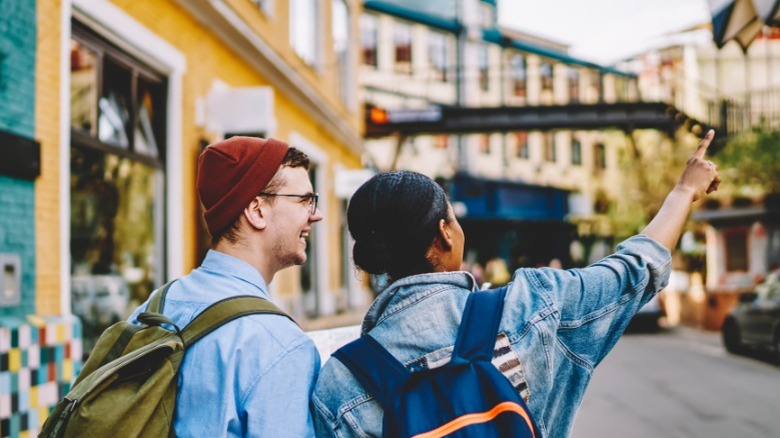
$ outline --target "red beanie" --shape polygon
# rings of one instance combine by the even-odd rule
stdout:
[[[198,158],[197,188],[201,202],[205,209],[204,217],[210,234],[215,235],[232,225],[252,199],[260,194],[278,170],[289,147],[287,143],[272,139],[267,140],[254,137],[242,137],[238,136],[208,145]]]

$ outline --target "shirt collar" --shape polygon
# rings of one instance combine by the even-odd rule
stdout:
[[[242,260],[216,250],[209,249],[199,269],[201,269],[215,273],[221,276],[231,277],[250,284],[256,287],[260,296],[267,299],[269,298],[267,292],[267,284],[257,269],[246,262]]]

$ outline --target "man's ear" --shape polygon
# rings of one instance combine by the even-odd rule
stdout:
[[[251,226],[259,230],[265,229],[267,225],[268,207],[266,203],[260,201],[260,197],[256,197],[243,211],[243,216]]]
[[[450,251],[453,247],[454,243],[451,232],[449,223],[447,223],[444,219],[440,219],[439,224],[438,231],[439,229],[439,235],[443,248]]]

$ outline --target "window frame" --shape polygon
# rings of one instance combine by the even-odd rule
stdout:
[[[572,137],[570,146],[571,150],[571,164],[575,166],[582,166],[582,144],[580,140],[576,137]]]
[[[361,55],[361,64],[375,68],[378,68],[378,18],[376,15],[368,13],[363,13],[360,18],[360,33]],[[367,62],[368,58],[372,60],[372,62]],[[373,42],[373,46],[369,45]]]
[[[490,53],[489,46],[486,42],[478,45],[478,75],[479,87],[482,92],[490,92]]]
[[[516,158],[523,159],[530,159],[530,153],[529,136],[527,131],[518,131],[514,132],[515,142],[515,154]]]
[[[147,194],[154,210],[136,209],[151,214],[149,224],[152,235],[148,248],[155,262],[137,262],[134,267],[148,270],[142,281],[136,280],[121,283],[125,288],[151,281],[149,292],[169,278],[171,265],[177,265],[168,258],[170,248],[169,225],[173,220],[168,216],[168,207],[171,185],[167,159],[169,142],[177,143],[171,140],[169,106],[171,88],[175,88],[177,68],[167,74],[159,71],[72,16],[69,39],[95,53],[95,78],[94,107],[96,128],[87,130],[74,125],[72,120],[68,120],[69,137],[66,143],[69,170],[64,181],[68,194],[65,201],[67,220],[71,230],[66,236],[64,262],[71,266],[83,263],[90,271],[65,271],[62,306],[63,313],[72,313],[78,304],[79,290],[73,288],[77,276],[82,285],[84,278],[91,278],[92,284],[103,284],[104,279],[121,277],[121,271],[116,272],[113,264],[124,258],[115,254],[108,258],[96,261],[78,256],[81,251],[104,250],[106,246],[124,248],[130,257],[144,256],[146,252],[132,252],[133,245],[122,246],[133,240],[118,239],[121,228],[112,220],[112,226],[105,228],[114,232],[103,234],[101,238],[109,243],[96,243],[95,237],[102,234],[81,235],[85,240],[78,242],[79,235],[73,235],[74,219],[74,202],[79,205],[88,191],[83,186],[75,188],[67,181],[84,174],[74,171],[74,163],[78,166],[78,157],[89,156],[106,168],[113,169],[112,178],[123,181],[138,177],[137,169],[129,172],[117,171],[127,165],[145,167],[145,180],[151,189]],[[126,69],[126,82],[128,102],[122,109],[129,113],[125,127],[128,144],[123,146],[100,139],[101,99],[105,98],[106,84],[116,85],[117,77],[107,77],[110,72],[105,67],[109,61],[117,68]],[[157,117],[150,119],[156,152],[152,154],[139,151],[138,129],[139,113],[144,105],[144,82],[160,89],[153,90],[151,110]],[[129,191],[126,185],[115,184],[117,204],[128,207],[128,200],[135,201],[133,197],[122,198],[119,188]],[[113,266],[107,271],[93,269],[110,260]],[[104,216],[110,218],[125,217],[115,212]],[[138,224],[125,220],[125,227]],[[71,75],[64,78],[64,84],[73,79]],[[69,108],[63,111],[66,120],[70,112]],[[74,238],[81,246],[74,250]],[[106,192],[92,191],[94,197]],[[107,182],[104,176],[93,180]],[[131,300],[125,310],[132,311]],[[84,335],[85,339],[99,332]],[[75,102],[68,98],[69,107]],[[71,67],[65,62],[65,71]],[[143,177],[135,181],[145,181]]]
[[[724,265],[726,273],[739,272],[748,272],[749,266],[749,256],[750,252],[749,245],[749,229],[745,227],[725,229],[723,232],[724,258]],[[739,238],[740,242],[735,242],[733,238]],[[740,247],[738,251],[736,245]]]
[[[290,45],[296,55],[309,67],[317,69],[321,68],[322,56],[323,29],[322,16],[322,4],[321,0],[289,0],[289,37]],[[310,16],[311,22],[305,24],[297,20],[303,20],[301,10],[302,5],[311,6],[313,9]],[[303,32],[311,32],[311,41],[306,42],[306,39],[297,35],[299,28],[299,24]],[[307,52],[309,46],[311,53]]]
[[[567,80],[569,100],[570,103],[580,103],[580,73],[579,69],[573,66],[569,66],[567,73]]]
[[[164,106],[159,111],[165,115],[167,108],[167,91],[168,85],[166,76],[156,72],[144,63],[131,57],[119,48],[97,35],[86,26],[73,19],[70,39],[75,40],[86,47],[96,52],[97,60],[97,86],[96,95],[99,102],[104,90],[104,65],[106,58],[124,67],[131,69],[131,78],[130,91],[131,101],[129,105],[130,118],[128,122],[130,140],[127,148],[114,145],[102,141],[98,138],[99,132],[92,135],[77,127],[70,125],[71,142],[80,147],[88,147],[106,153],[111,153],[137,161],[161,170],[165,169],[167,150],[167,118],[162,118],[164,125],[162,129],[163,134],[156,138],[158,153],[156,158],[150,155],[136,152],[135,147],[135,125],[137,121],[138,97],[138,79],[155,82],[161,85],[165,90],[160,94],[164,97],[162,101]],[[98,120],[100,111],[98,107]],[[99,107],[98,102],[94,104]]]
[[[544,158],[546,162],[551,163],[557,163],[557,142],[556,138],[557,136],[555,132],[543,132],[544,144]]]
[[[543,92],[547,91],[552,92],[554,91],[554,62],[546,60],[541,60],[539,64],[538,69],[540,81],[540,90]],[[549,69],[549,75],[544,73]]]
[[[434,80],[445,83],[449,81],[450,72],[449,71],[449,39],[446,33],[433,30],[429,30],[428,35],[428,64],[433,76]],[[437,65],[436,55],[441,57],[441,65]]]
[[[352,72],[350,67],[352,58],[351,41],[352,34],[350,25],[351,17],[349,6],[346,0],[331,0],[331,31],[333,39],[333,50],[335,59],[336,71],[337,91],[339,98],[344,105],[349,106],[353,103],[352,98],[353,95],[351,85]],[[336,30],[343,28],[336,23],[337,9],[337,5],[343,6],[344,16],[343,30],[345,29],[344,45],[343,49],[339,52]]]
[[[399,73],[409,74],[413,74],[413,28],[411,23],[396,20],[393,24],[393,42],[394,64],[394,70]]]
[[[511,54],[509,59],[510,81],[512,89],[512,95],[515,97],[523,98],[527,97],[528,79],[528,68],[526,56],[519,52]],[[519,64],[514,61],[517,59],[521,60]],[[518,65],[521,69],[517,69]]]

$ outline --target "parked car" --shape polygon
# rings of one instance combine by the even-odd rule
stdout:
[[[780,360],[780,269],[771,272],[750,292],[741,295],[737,306],[727,315],[722,328],[722,335],[725,348],[732,353],[742,353],[749,347],[768,349],[777,353],[777,359]]]

